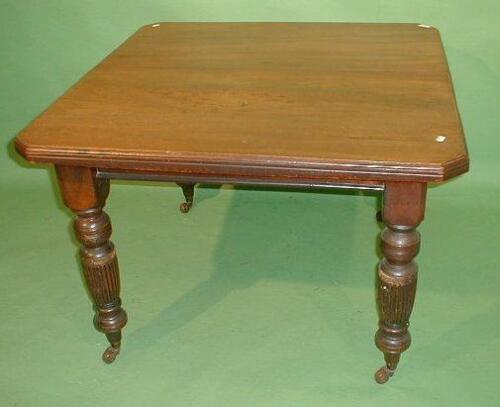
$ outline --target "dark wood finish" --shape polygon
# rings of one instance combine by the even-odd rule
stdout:
[[[96,327],[106,334],[111,344],[102,357],[112,363],[120,349],[121,331],[128,320],[119,296],[119,272],[114,245],[110,242],[111,222],[103,210],[111,178],[168,181],[179,183],[186,198],[180,209],[186,213],[192,205],[196,183],[384,190],[384,205],[379,217],[387,225],[381,235],[383,257],[378,268],[379,327],[375,341],[387,362],[374,376],[380,384],[392,377],[402,354],[410,345],[408,326],[416,292],[417,270],[415,260],[421,240],[416,228],[423,219],[427,182],[446,180],[467,171],[469,161],[450,76],[438,31],[414,24],[212,23],[167,24],[144,26],[77,83],[16,138],[16,149],[30,161],[55,163],[64,202],[76,214],[75,229],[82,246],[81,254],[85,278],[96,308]]]
[[[422,183],[412,183],[390,182],[386,184],[382,216],[386,226],[381,235],[381,248],[384,256],[380,263],[378,270],[378,303],[380,316],[379,329],[375,338],[376,345],[384,354],[386,365],[376,372],[375,378],[378,383],[385,383],[394,373],[400,358],[400,354],[410,346],[411,338],[408,328],[410,315],[414,304],[417,280],[417,265],[413,259],[418,253],[420,246],[420,235],[416,228],[424,218],[426,193],[427,185]]]
[[[188,213],[193,204],[194,194],[194,188],[195,184],[193,183],[177,183],[182,189],[184,197],[185,197],[185,202],[181,203],[179,208],[182,213]]]
[[[127,322],[127,316],[121,305],[121,300],[119,296],[120,284],[118,263],[114,245],[109,239],[112,231],[109,216],[102,210],[109,192],[109,180],[95,178],[96,171],[90,168],[57,166],[56,170],[63,199],[66,205],[75,213],[76,217],[74,224],[77,237],[82,244],[81,251],[80,250],[85,280],[94,303],[96,312],[94,322],[96,328],[106,334],[111,346],[107,348],[103,354],[103,360],[107,363],[113,362],[120,350],[121,336],[121,330]]]
[[[347,180],[331,182],[319,179],[309,180],[300,180],[293,178],[268,177],[264,179],[250,178],[242,178],[234,175],[216,176],[187,176],[182,174],[143,172],[139,171],[133,172],[98,170],[97,175],[98,178],[111,179],[134,180],[174,182],[178,184],[194,184],[199,183],[217,185],[228,184],[235,185],[258,186],[299,188],[310,189],[350,189],[359,190],[384,191],[384,184],[380,181]]]
[[[264,178],[274,176],[335,181],[345,179],[440,181],[465,172],[468,166],[467,152],[446,60],[437,29],[410,24],[255,23],[164,23],[157,26],[144,26],[84,77],[25,130],[16,141],[17,149],[31,161],[121,170],[145,170],[206,176],[219,176],[230,173],[243,177]],[[436,142],[437,136],[446,136],[445,142]]]

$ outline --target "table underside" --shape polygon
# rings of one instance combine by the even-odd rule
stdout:
[[[342,189],[382,191],[384,188],[384,182],[380,181],[346,180],[327,180],[317,179],[283,178],[270,176],[266,178],[255,178],[249,177],[245,178],[227,175],[199,175],[158,173],[146,172],[130,172],[102,170],[97,169],[96,174],[96,178],[109,179],[155,181],[171,182],[189,184],[195,184],[220,185],[224,184],[235,185],[276,187],[286,187],[312,189]]]

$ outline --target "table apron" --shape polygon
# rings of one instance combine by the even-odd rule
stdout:
[[[284,187],[311,189],[336,189],[359,190],[384,191],[384,185],[382,182],[370,181],[363,182],[353,181],[329,181],[296,179],[292,178],[276,178],[270,177],[266,179],[258,178],[238,178],[229,176],[213,175],[215,176],[205,175],[167,174],[136,172],[127,172],[98,170],[96,176],[99,178],[129,180],[157,181],[166,182],[191,183],[197,183],[219,185],[223,184],[255,186]]]

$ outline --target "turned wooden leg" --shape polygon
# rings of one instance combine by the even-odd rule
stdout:
[[[402,353],[410,346],[411,338],[408,329],[410,316],[414,303],[417,281],[417,265],[413,260],[419,251],[420,243],[420,236],[416,228],[423,219],[425,210],[426,184],[416,183],[390,182],[385,186],[383,217],[386,227],[381,234],[381,246],[383,257],[378,268],[378,294],[377,298],[380,318],[378,331],[375,337],[376,346],[384,353],[385,365],[376,372],[375,379],[378,383],[384,383],[394,374]]]
[[[94,302],[96,313],[94,319],[94,323],[97,329],[105,334],[111,345],[105,351],[102,356],[103,360],[107,363],[113,362],[120,351],[121,335],[121,330],[127,322],[127,315],[121,306],[119,271],[116,253],[113,244],[109,239],[112,231],[110,217],[102,210],[109,191],[109,180],[96,179],[94,169],[82,167],[75,167],[57,166],[56,169],[61,191],[65,204],[75,213],[76,217],[74,224],[77,237],[81,243],[81,258],[85,279],[90,293]]]
[[[180,206],[180,211],[183,213],[188,213],[193,204],[194,194],[194,188],[195,184],[191,183],[177,183],[182,189],[184,197],[185,197],[185,202],[181,203]]]

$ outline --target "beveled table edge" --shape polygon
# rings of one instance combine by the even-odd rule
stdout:
[[[466,154],[440,164],[406,163],[399,163],[379,161],[348,161],[319,159],[308,157],[296,157],[226,154],[200,154],[167,152],[161,155],[157,153],[149,152],[90,150],[83,151],[40,146],[35,147],[25,144],[18,136],[14,141],[16,150],[30,162],[50,163],[54,164],[100,168],[131,172],[138,171],[169,173],[184,173],[204,175],[229,175],[247,177],[258,177],[281,176],[305,179],[340,180],[345,179],[438,182],[447,180],[469,171],[469,159]]]

